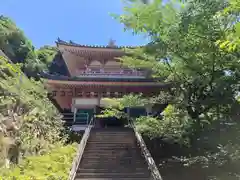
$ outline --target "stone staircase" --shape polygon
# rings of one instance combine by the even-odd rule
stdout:
[[[151,175],[144,157],[142,157],[140,149],[137,144],[136,138],[132,129],[128,128],[112,128],[100,129],[93,128],[88,139],[81,161],[79,165],[76,173],[75,180],[113,180],[149,180]]]

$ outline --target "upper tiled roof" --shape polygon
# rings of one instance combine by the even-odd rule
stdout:
[[[123,46],[109,45],[103,46],[105,45],[85,45],[76,43],[70,40],[69,42],[61,40],[59,37],[56,42],[57,45],[63,45],[72,46],[79,47],[94,48],[103,48],[114,49],[118,49],[131,48],[144,47],[142,46]]]

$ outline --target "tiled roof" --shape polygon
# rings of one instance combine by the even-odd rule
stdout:
[[[85,45],[76,43],[70,40],[69,42],[61,40],[59,37],[56,42],[57,45],[63,45],[72,46],[79,47],[94,48],[103,48],[114,49],[118,49],[131,48],[144,47],[142,46],[122,46],[110,45],[112,46],[108,45]]]

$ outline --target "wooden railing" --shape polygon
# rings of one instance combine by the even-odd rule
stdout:
[[[44,72],[40,74],[42,78],[54,80],[58,80],[73,81],[89,81],[89,77],[93,76],[98,78],[94,78],[90,80],[94,82],[97,81],[99,81],[99,79],[103,78],[105,82],[106,81],[121,81],[119,82],[124,81],[120,78],[115,78],[112,74],[103,76],[101,76],[98,74],[82,74],[78,73],[78,76],[72,77],[65,76],[58,74],[50,74],[46,72]],[[140,82],[158,81],[162,81],[165,79],[161,78],[154,78],[143,75],[144,76],[130,76],[124,75],[125,78],[126,76],[127,78],[128,76],[127,81],[131,82],[132,81],[136,81],[137,77],[138,78],[137,82],[141,81]],[[126,81],[126,78],[123,80]],[[120,77],[123,76],[122,74],[121,76],[118,77]]]
[[[84,70],[80,71],[77,71],[77,73],[79,77],[82,76],[86,77],[87,76],[104,76],[102,77],[109,76],[135,76],[144,77],[146,76],[146,72],[145,71],[141,71],[137,70],[138,71],[133,71],[128,69],[124,69],[117,71],[109,71],[103,70],[97,69],[99,70],[94,70],[88,71]]]
[[[153,180],[163,180],[157,167],[154,160],[153,159],[140,133],[138,133],[136,128],[132,120],[129,120],[130,125],[133,129],[135,134],[135,136],[140,147],[142,153],[148,165],[150,172],[151,170],[151,175]]]
[[[94,125],[94,118],[92,118],[88,126],[85,130],[84,134],[81,140],[77,150],[77,154],[75,159],[73,161],[72,167],[70,172],[69,177],[68,179],[70,180],[74,180],[76,175],[77,170],[82,158],[82,156],[84,152],[85,147],[89,137],[91,130],[91,129]]]

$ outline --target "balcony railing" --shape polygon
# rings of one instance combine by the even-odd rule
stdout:
[[[113,71],[107,70],[109,71],[103,70],[97,69],[99,70],[89,70],[77,71],[78,77],[122,77],[120,78],[129,77],[133,77],[142,78],[146,77],[146,72],[144,71],[135,71],[127,69],[123,69],[118,71]]]
[[[103,75],[101,76],[97,74],[84,74],[72,77],[64,76],[60,74],[51,74],[46,72],[42,72],[44,73],[41,73],[41,77],[46,79],[57,80],[74,81],[78,80],[83,81],[89,81],[89,79],[94,82],[97,81],[99,81],[99,79],[104,79],[104,81],[112,82],[113,81],[121,82],[122,81],[126,82],[126,80],[129,82],[151,82],[156,81],[154,82],[165,80],[161,78],[154,78],[146,76],[134,76],[120,75],[116,76],[119,78],[116,78],[112,75]],[[90,77],[97,77],[99,78],[94,78],[90,79]]]

